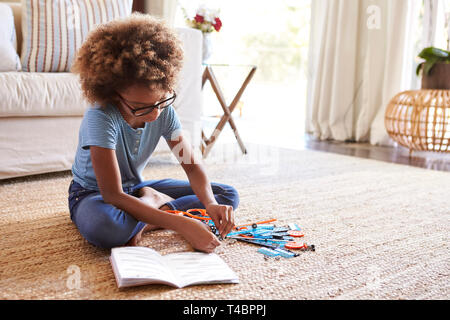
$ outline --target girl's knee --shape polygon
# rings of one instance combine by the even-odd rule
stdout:
[[[231,190],[230,193],[231,191],[233,202],[232,207],[233,205],[233,210],[236,210],[239,205],[239,194],[235,188],[230,186]]]
[[[86,240],[87,240],[92,244],[98,247],[109,249],[114,247],[121,246],[127,243],[131,237],[132,232],[133,228],[127,228],[123,226],[113,222],[109,219],[105,219],[105,223],[99,223],[95,225],[91,228],[90,232],[85,235]]]
[[[228,186],[229,190],[228,191],[231,196],[232,200],[232,204],[234,211],[238,207],[240,200],[238,191],[233,187],[232,186]]]
[[[132,233],[138,222],[126,213],[110,205],[106,204],[101,200],[97,199],[85,199],[76,210],[80,213],[77,214],[76,223],[79,230],[83,237],[90,243],[98,247],[109,249],[110,248],[123,245],[131,238]]]
[[[233,210],[236,210],[239,204],[240,200],[238,191],[233,187],[229,185],[220,184],[216,184],[215,186],[216,188],[213,187],[213,190],[219,201],[217,201],[221,204],[231,205],[233,208]]]

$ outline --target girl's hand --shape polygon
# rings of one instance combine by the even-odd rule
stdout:
[[[212,219],[221,236],[224,238],[227,234],[231,232],[231,231],[235,225],[234,220],[234,216],[233,207],[228,205],[222,205],[213,203],[206,206],[207,213]]]
[[[182,228],[181,234],[191,245],[194,249],[209,253],[213,252],[216,247],[220,245],[220,243],[216,236],[211,232],[209,227],[205,224],[195,219],[188,218]]]

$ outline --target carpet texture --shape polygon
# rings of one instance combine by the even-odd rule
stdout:
[[[314,151],[296,151],[253,146],[248,157],[243,158],[238,154],[232,159],[213,155],[205,164],[210,180],[234,185],[240,193],[240,206],[236,212],[237,223],[245,223],[270,218],[277,218],[277,226],[293,222],[301,226],[305,234],[304,242],[316,245],[316,252],[304,252],[297,258],[266,261],[254,245],[242,243],[224,243],[216,251],[240,277],[240,284],[195,286],[179,289],[161,285],[153,285],[122,289],[117,288],[109,260],[110,251],[93,247],[82,238],[70,219],[67,204],[67,189],[71,178],[69,173],[59,173],[42,176],[22,178],[0,182],[0,298],[6,299],[302,299],[450,299],[449,254],[450,173],[434,171]],[[172,231],[158,230],[144,235],[140,245],[151,247],[164,254],[192,249],[182,237]],[[184,171],[170,158],[160,160],[153,160],[145,172],[146,179],[178,178],[185,179]],[[70,283],[73,270],[80,270],[80,285],[75,287]]]

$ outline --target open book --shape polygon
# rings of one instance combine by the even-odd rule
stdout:
[[[147,247],[132,246],[130,247],[120,247],[111,249],[110,261],[114,272],[117,284],[119,288],[156,283],[165,284],[180,288],[191,285],[204,284],[229,283],[239,283],[238,277],[220,257],[213,253],[209,254],[197,252],[185,252],[168,254],[163,256],[156,251]]]

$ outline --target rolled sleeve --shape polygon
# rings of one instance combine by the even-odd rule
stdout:
[[[180,121],[176,113],[175,109],[171,106],[165,109],[163,115],[163,129],[162,136],[167,140],[165,141],[175,140],[181,135],[182,129]]]
[[[100,109],[88,109],[85,123],[86,129],[81,131],[85,134],[82,138],[81,148],[85,149],[89,149],[90,146],[96,146],[105,148],[110,149],[116,149],[117,139],[117,129],[111,116]]]

